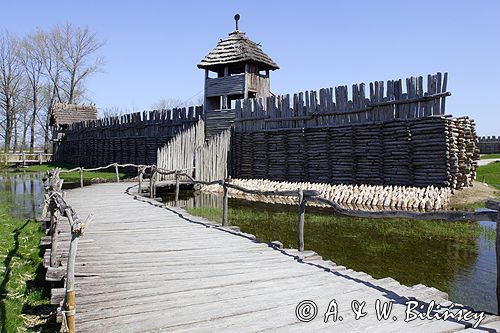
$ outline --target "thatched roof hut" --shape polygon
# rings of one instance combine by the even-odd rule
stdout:
[[[55,127],[59,127],[66,126],[73,123],[90,120],[96,120],[98,116],[97,108],[93,105],[83,105],[73,104],[59,103],[55,103],[52,108],[52,112],[50,122],[51,126]]]
[[[198,68],[213,70],[218,67],[222,67],[228,64],[245,63],[256,63],[260,69],[275,70],[280,68],[267,54],[265,54],[262,50],[260,45],[254,42],[247,37],[244,33],[237,30],[230,33],[228,38],[221,40],[213,50],[198,64]]]

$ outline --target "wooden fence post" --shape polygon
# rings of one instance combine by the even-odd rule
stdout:
[[[497,314],[500,314],[500,202],[496,202],[497,215],[496,224],[496,251],[497,279],[496,283],[497,283],[496,287],[497,305]]]
[[[38,153],[38,159],[40,166],[43,162],[42,155],[42,153]]]
[[[49,262],[50,267],[57,267],[58,265],[56,256],[57,244],[58,236],[57,238],[58,230],[58,223],[57,218],[55,212],[56,209],[53,203],[49,203],[50,215],[50,227],[51,243],[50,264]]]
[[[228,179],[225,179],[223,182],[223,202],[222,221],[222,226],[224,226],[228,224],[228,188],[227,183]]]
[[[76,256],[79,236],[78,231],[74,229],[74,223],[72,212],[68,207],[65,211],[67,219],[68,218],[71,230],[71,238],[67,262],[66,287],[66,295],[65,310],[66,322],[69,333],[75,333],[75,312],[76,308],[75,299],[75,291],[74,286],[75,280],[74,276]]]
[[[180,187],[180,172],[181,171],[177,170],[175,172],[175,206],[178,206],[179,195]]]
[[[116,182],[118,182],[119,184],[120,181],[118,168],[118,164],[116,163],[114,164],[115,168],[116,178]]]
[[[150,185],[150,198],[154,198],[154,185],[155,169],[153,165],[151,168]]]
[[[305,210],[305,206],[306,200],[305,200],[302,188],[299,188],[298,191],[299,212],[298,221],[298,251],[304,251],[304,230]]]
[[[79,169],[80,175],[80,187],[82,188],[84,187],[83,174],[83,167],[80,167],[80,171]]]
[[[142,194],[142,188],[143,174],[144,170],[141,165],[140,167],[139,165],[138,170],[138,193],[141,194]]]

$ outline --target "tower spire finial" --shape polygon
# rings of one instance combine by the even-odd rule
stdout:
[[[240,16],[241,15],[237,14],[234,16],[235,22],[235,31],[239,31],[238,22],[240,18]]]

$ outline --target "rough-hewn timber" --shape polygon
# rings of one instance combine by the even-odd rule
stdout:
[[[208,331],[227,332],[289,332],[322,331],[351,332],[365,330],[372,332],[426,331],[441,332],[458,332],[465,328],[466,322],[416,320],[404,323],[405,301],[412,296],[424,302],[432,300],[442,304],[446,295],[434,289],[419,285],[411,288],[403,286],[392,279],[375,279],[364,273],[356,272],[328,261],[309,251],[281,250],[255,241],[253,236],[215,225],[186,213],[134,195],[135,189],[126,189],[133,184],[116,183],[95,185],[68,191],[66,198],[82,218],[92,212],[96,218],[80,241],[76,263],[76,301],[77,305],[76,326],[78,332],[204,332]],[[318,316],[312,322],[300,322],[295,315],[296,305],[303,300],[312,300],[318,305]],[[376,299],[395,302],[392,314],[399,319],[378,321],[373,311]],[[342,321],[324,323],[323,316],[333,298],[341,310]],[[350,305],[354,299],[367,302],[368,315],[360,320],[354,320]],[[500,327],[499,317],[488,316],[479,329],[485,331]],[[64,245],[68,238],[63,228],[58,250],[67,253]],[[59,290],[53,290],[59,296]]]

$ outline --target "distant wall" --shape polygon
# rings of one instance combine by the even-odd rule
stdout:
[[[190,107],[180,109],[156,111],[128,114],[121,116],[111,117],[97,120],[71,124],[60,141],[57,145],[55,160],[59,162],[68,163],[76,166],[93,167],[102,166],[112,163],[156,164],[157,158],[157,149],[161,147],[178,133],[189,127],[200,119],[203,111],[202,107]]]
[[[485,154],[500,153],[500,137],[492,136],[482,136],[484,137],[479,137],[479,143],[478,141],[479,150],[481,154]]]

